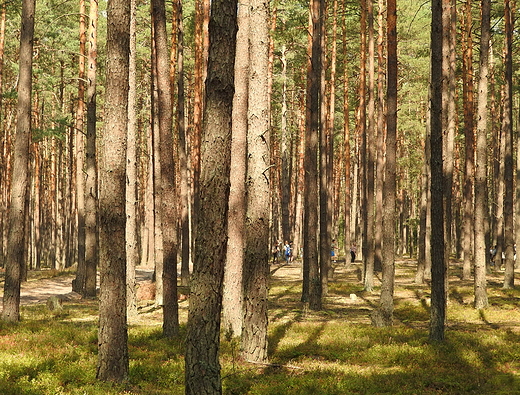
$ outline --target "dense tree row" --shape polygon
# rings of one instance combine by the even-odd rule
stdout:
[[[177,266],[181,285],[190,287],[186,367],[186,393],[218,393],[220,386],[218,355],[221,310],[223,327],[242,339],[242,357],[247,360],[267,362],[267,290],[270,255],[289,243],[294,258],[302,258],[302,302],[321,310],[331,270],[330,250],[347,255],[352,246],[359,246],[365,290],[373,292],[375,271],[382,271],[381,305],[371,314],[375,325],[392,325],[393,270],[396,254],[418,257],[417,282],[432,279],[432,339],[443,340],[449,263],[461,259],[464,279],[475,278],[475,308],[487,307],[486,270],[504,265],[504,288],[514,287],[515,234],[520,235],[520,186],[513,175],[520,165],[515,139],[514,77],[514,3],[433,0],[431,5],[391,0],[275,2],[196,1],[192,3],[153,1],[66,2],[1,2],[0,41],[0,115],[2,151],[0,166],[0,259],[6,270],[3,320],[19,320],[19,287],[27,269],[77,267],[73,289],[86,297],[96,296],[96,271],[101,273],[99,379],[120,380],[127,376],[126,316],[136,314],[135,267],[141,265],[155,269],[156,303],[164,308],[164,335],[178,335]]]

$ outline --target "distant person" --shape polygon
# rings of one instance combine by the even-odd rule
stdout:
[[[291,254],[291,245],[286,241],[285,240],[284,249],[284,254],[285,260],[287,264],[290,262]]]
[[[277,263],[280,255],[280,250],[279,243],[277,242],[273,245],[272,252],[273,260],[273,264]]]
[[[335,261],[336,263],[336,259],[335,258],[337,245],[336,244],[336,239],[333,239],[331,245],[331,257],[334,263]]]
[[[497,245],[494,246],[494,247],[490,249],[489,254],[490,259],[492,267],[493,266],[495,265],[495,259],[497,252]]]
[[[353,243],[350,249],[351,261],[351,263],[355,262],[356,256],[357,248],[355,243]]]

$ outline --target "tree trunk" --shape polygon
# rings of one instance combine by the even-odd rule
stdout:
[[[2,319],[5,321],[16,322],[20,320],[20,286],[22,269],[24,264],[25,234],[26,201],[28,180],[29,162],[29,149],[31,137],[31,104],[32,82],[32,63],[34,28],[35,12],[35,0],[23,0],[22,5],[22,13],[20,38],[17,117],[16,133],[14,144],[14,156],[12,180],[11,201],[9,211],[9,219],[7,254],[4,290]]]
[[[89,43],[87,77],[88,82],[87,91],[87,121],[86,150],[85,219],[86,234],[85,253],[86,276],[85,283],[85,295],[91,297],[95,297],[97,290],[97,270],[99,255],[98,250],[99,242],[98,219],[98,178],[96,144],[97,137],[96,132],[97,113],[96,90],[97,56],[97,36],[98,4],[97,0],[90,0],[88,37]]]
[[[443,140],[443,157],[444,179],[444,231],[446,247],[445,251],[447,264],[449,265],[449,259],[452,249],[451,241],[452,223],[452,216],[454,153],[456,103],[455,92],[455,43],[454,43],[456,32],[453,24],[456,23],[455,7],[452,0],[443,0],[443,85],[443,130],[446,130]]]
[[[129,363],[127,339],[126,287],[125,202],[126,176],[126,142],[128,107],[129,39],[130,3],[124,0],[113,0],[108,3],[107,18],[107,54],[110,54],[107,62],[106,95],[107,99],[105,112],[106,118],[105,130],[102,136],[102,164],[100,192],[100,290],[99,324],[98,345],[99,343],[97,378],[104,381],[122,382],[128,378]]]
[[[137,316],[136,272],[136,267],[139,261],[137,217],[137,135],[137,114],[136,101],[137,97],[136,86],[136,7],[135,0],[130,0],[130,44],[129,67],[128,121],[126,163],[126,206],[125,210],[126,214],[126,228],[125,232],[126,242],[127,276],[126,280],[127,294],[126,300],[127,304],[127,312],[128,316]]]
[[[446,271],[445,253],[443,191],[443,137],[442,120],[443,110],[442,106],[443,98],[442,91],[443,75],[442,71],[443,37],[443,17],[442,0],[432,0],[431,44],[431,71],[432,75],[431,122],[431,223],[432,230],[431,243],[432,266],[430,334],[430,339],[436,341],[444,341],[446,310],[445,275]]]
[[[375,142],[375,103],[374,90],[375,86],[374,73],[374,62],[375,58],[374,45],[375,47],[374,35],[373,0],[367,0],[368,42],[368,124],[365,138],[367,145],[365,181],[366,185],[366,218],[364,222],[365,226],[366,242],[364,245],[365,253],[363,254],[365,258],[364,273],[364,289],[369,292],[372,292],[374,287],[375,253],[374,249],[375,227],[374,199],[375,195],[375,148],[372,142]]]
[[[327,295],[328,289],[328,273],[331,263],[331,223],[329,217],[332,207],[329,201],[329,195],[332,188],[328,174],[330,165],[330,160],[332,153],[329,147],[329,140],[331,132],[327,120],[327,113],[328,111],[326,90],[327,86],[326,80],[327,58],[325,51],[321,52],[320,97],[319,146],[319,228],[319,246],[318,250],[319,260],[319,268],[321,288],[321,296]],[[325,29],[327,14],[325,1],[320,1],[320,13],[323,19],[320,24],[320,45],[322,49],[327,47]]]
[[[384,51],[384,29],[383,15],[385,12],[385,5],[383,0],[378,0],[378,28],[377,51],[377,94],[376,113],[377,117],[375,138],[376,138],[376,152],[375,201],[375,219],[374,242],[374,266],[377,270],[382,268],[382,252],[383,226],[384,201],[383,191],[384,187],[385,161],[385,96],[384,88],[385,82]]]
[[[245,360],[257,362],[265,362],[269,359],[267,353],[268,305],[269,251],[269,169],[270,165],[269,146],[269,130],[270,126],[268,78],[269,36],[268,18],[269,14],[268,3],[261,0],[252,0],[250,8],[249,40],[250,44],[250,55],[247,145],[247,188],[246,241],[244,268],[244,324],[242,336],[242,355]]]
[[[397,72],[398,68],[397,55],[397,23],[396,0],[387,0],[387,48],[388,54],[387,59],[387,122],[386,153],[384,190],[383,221],[382,280],[380,303],[381,324],[385,326],[393,325],[393,307],[395,264],[395,226],[396,172],[396,147],[397,125]],[[380,10],[383,3],[380,0]]]
[[[473,231],[473,188],[475,172],[475,167],[474,163],[475,155],[474,149],[475,139],[474,113],[475,109],[474,102],[473,63],[472,10],[471,0],[467,0],[465,7],[463,50],[463,92],[464,114],[465,156],[464,189],[463,240],[463,267],[462,280],[469,280],[471,276],[471,265],[473,258],[473,248],[474,244]]]
[[[191,250],[190,219],[189,215],[190,205],[189,176],[185,118],[185,107],[184,80],[185,76],[184,69],[184,33],[182,1],[178,0],[174,3],[175,10],[174,17],[176,21],[172,27],[172,40],[176,37],[172,56],[176,56],[177,71],[177,75],[175,79],[177,88],[176,127],[179,138],[178,146],[180,190],[180,206],[181,252],[181,285],[185,286],[189,285]]]
[[[343,125],[343,150],[344,172],[344,229],[344,245],[347,262],[349,261],[349,257],[348,257],[351,246],[351,238],[352,234],[351,225],[352,201],[356,199],[352,199],[351,184],[351,147],[350,140],[351,136],[349,121],[350,123],[349,92],[349,82],[348,67],[344,67],[343,79],[343,116],[344,120]],[[342,12],[343,17],[342,20],[342,39],[343,45],[342,50],[344,58],[348,55],[347,44],[346,12],[347,2],[344,0]]]
[[[80,0],[79,6],[79,15],[80,19],[79,28],[79,42],[80,46],[79,51],[78,99],[74,131],[71,135],[75,136],[76,154],[76,166],[75,166],[77,214],[77,265],[76,278],[73,282],[73,291],[78,292],[85,296],[86,271],[85,258],[85,240],[86,236],[85,221],[85,174],[84,170],[85,158],[84,122],[85,112],[85,70],[86,48],[86,13],[85,0]],[[71,201],[75,200],[71,197]]]
[[[235,62],[235,91],[233,105],[231,160],[230,187],[228,221],[228,240],[226,264],[224,275],[223,310],[223,329],[230,332],[235,336],[241,337],[244,317],[243,306],[243,280],[245,236],[246,196],[246,176],[247,166],[246,162],[247,148],[248,113],[249,65],[250,60],[249,43],[250,8],[249,4],[238,9],[238,18],[237,46]]]
[[[512,81],[513,77],[512,52],[512,41],[513,27],[512,13],[510,5],[510,0],[504,0],[505,39],[504,50],[505,75],[504,78],[504,103],[503,110],[502,129],[504,133],[504,182],[505,186],[504,203],[504,234],[505,258],[504,289],[512,289],[514,286],[514,236],[513,189],[513,111],[512,107],[513,101],[513,88]]]
[[[204,100],[205,90],[204,78],[207,65],[206,52],[206,42],[204,38],[207,31],[207,19],[209,14],[207,4],[208,0],[195,0],[195,29],[194,36],[195,42],[194,61],[193,124],[192,147],[191,146],[192,160],[193,181],[192,190],[193,190],[192,229],[193,234],[196,234],[198,221],[199,209],[199,181],[201,169],[201,139],[203,123],[203,113],[205,104]]]
[[[479,309],[486,308],[488,304],[486,276],[486,258],[487,254],[486,241],[487,180],[486,161],[487,163],[487,121],[488,85],[490,37],[491,33],[490,26],[490,0],[483,0],[481,7],[481,27],[480,50],[479,73],[478,79],[476,153],[475,184],[475,225],[474,230],[475,234],[474,279],[475,308]]]
[[[303,230],[304,248],[303,256],[304,278],[304,290],[308,293],[302,292],[302,302],[309,302],[309,307],[314,310],[321,310],[321,285],[319,269],[317,231],[318,225],[318,171],[319,115],[319,102],[321,67],[321,41],[320,37],[321,27],[321,0],[311,0],[310,13],[311,35],[309,39],[310,53],[307,77],[307,94],[305,148],[304,166],[305,170],[304,188],[305,192],[304,199],[304,226]]]
[[[228,211],[232,108],[234,89],[234,69],[237,23],[237,4],[235,0],[212,2],[209,32],[210,43],[206,87],[206,104],[204,109],[203,146],[201,150],[201,165],[199,198],[200,208],[196,233],[194,266],[190,291],[185,360],[186,395],[221,394],[222,390],[219,359],[220,318],[222,303],[222,287],[227,245],[227,215]]]
[[[154,41],[156,53],[156,58],[158,98],[157,106],[158,110],[159,134],[160,141],[159,148],[159,153],[161,169],[161,177],[159,181],[157,192],[159,196],[161,216],[161,231],[163,239],[163,332],[165,336],[172,337],[177,334],[179,329],[177,286],[177,196],[174,183],[175,179],[175,166],[173,158],[174,153],[173,134],[173,111],[171,103],[170,66],[168,43],[166,29],[166,13],[164,0],[152,0],[152,8],[154,28]]]

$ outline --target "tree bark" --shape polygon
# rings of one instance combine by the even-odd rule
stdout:
[[[84,169],[85,159],[84,118],[85,116],[85,69],[86,47],[86,14],[85,0],[80,0],[79,15],[80,19],[79,28],[79,48],[78,99],[74,131],[76,150],[76,160],[75,173],[76,181],[77,227],[77,265],[76,278],[73,282],[73,291],[78,292],[85,296],[86,271],[85,258],[85,240],[86,236],[85,221],[85,173]]]
[[[505,41],[504,46],[504,61],[505,65],[504,88],[504,103],[503,110],[502,129],[504,133],[504,182],[505,186],[504,203],[504,236],[505,268],[503,289],[512,289],[514,286],[514,236],[513,189],[513,111],[512,107],[513,103],[513,70],[512,49],[513,21],[510,0],[504,0]]]
[[[250,59],[249,46],[250,2],[243,7],[239,6],[237,19],[239,28],[237,34],[237,46],[235,62],[235,91],[233,103],[233,112],[231,158],[230,183],[228,222],[228,240],[226,266],[224,276],[223,309],[223,329],[232,332],[233,336],[241,336],[244,319],[243,302],[243,275],[245,251],[245,220],[247,204],[246,199],[246,189],[248,113],[249,65]]]
[[[173,337],[178,333],[179,327],[177,290],[177,195],[175,185],[175,166],[173,157],[174,153],[173,130],[173,111],[171,101],[170,66],[170,61],[166,28],[166,12],[164,0],[152,0],[152,8],[154,28],[154,41],[156,53],[157,82],[158,102],[157,100],[159,131],[159,153],[161,169],[161,174],[157,192],[159,196],[161,216],[161,230],[163,241],[163,271],[162,275],[163,289],[163,332],[166,337]]]
[[[100,253],[100,292],[97,378],[104,381],[122,382],[128,378],[129,365],[126,303],[125,191],[126,187],[126,144],[128,104],[129,41],[130,3],[125,0],[113,0],[108,3],[107,18],[107,78],[106,95],[107,99],[105,113],[106,119],[105,130],[102,137],[102,165],[100,175]]]
[[[479,73],[478,78],[476,151],[475,186],[475,226],[474,228],[475,236],[474,278],[475,308],[479,309],[486,308],[488,304],[486,274],[486,258],[487,254],[486,241],[487,180],[487,172],[486,168],[487,156],[487,115],[489,71],[489,61],[490,39],[491,32],[490,25],[490,0],[483,0],[481,7],[481,27]]]
[[[269,253],[269,172],[270,165],[269,144],[270,115],[268,82],[269,32],[268,18],[269,14],[268,3],[261,0],[251,0],[249,32],[250,54],[247,146],[247,200],[244,275],[244,324],[242,336],[242,355],[247,361],[264,362],[268,360],[267,350],[268,338],[268,303]]]
[[[464,23],[463,56],[463,82],[464,123],[465,149],[464,192],[463,237],[463,267],[462,280],[468,280],[471,276],[471,265],[473,258],[473,249],[474,243],[473,232],[474,214],[473,205],[473,190],[475,171],[475,166],[474,162],[475,158],[474,146],[475,142],[474,101],[473,57],[472,16],[472,4],[471,0],[467,0],[464,11],[465,15]]]
[[[206,82],[206,99],[204,111],[203,138],[204,144],[201,148],[201,165],[199,198],[200,206],[196,231],[194,267],[190,292],[190,302],[188,316],[185,363],[186,395],[222,394],[222,388],[218,356],[219,351],[220,318],[222,303],[222,287],[227,245],[227,214],[228,210],[232,107],[234,90],[234,67],[236,44],[237,18],[237,0],[222,0],[212,2],[209,36],[210,41],[208,65],[208,74]]]
[[[28,191],[29,153],[31,134],[32,61],[35,13],[35,0],[23,0],[22,5],[22,13],[20,37],[18,93],[16,134],[14,144],[14,153],[11,196],[8,221],[9,221],[6,267],[4,289],[2,319],[5,321],[16,322],[20,321],[20,291],[22,270],[24,263],[25,239],[25,219],[27,214],[26,199]]]
[[[387,0],[387,7],[387,91],[387,129],[386,144],[385,179],[383,186],[384,190],[383,221],[382,279],[380,303],[381,322],[385,327],[393,324],[393,305],[395,270],[395,228],[396,184],[396,148],[397,126],[397,80],[398,72],[397,49],[397,23],[396,0]]]
[[[127,284],[127,312],[128,316],[137,316],[136,272],[136,267],[139,261],[137,209],[137,117],[136,98],[137,100],[136,81],[136,6],[135,0],[130,0],[130,44],[129,67],[128,121],[126,163],[126,169],[127,177],[125,202],[126,206],[126,228],[125,232],[126,242],[127,276],[126,282]]]
[[[365,218],[364,223],[366,239],[364,246],[365,253],[363,254],[365,259],[364,270],[364,289],[369,292],[373,291],[374,284],[375,256],[375,246],[374,242],[375,234],[375,217],[374,208],[375,186],[375,148],[372,142],[375,141],[375,103],[374,90],[375,86],[374,73],[374,62],[375,58],[374,45],[375,47],[374,35],[373,0],[367,0],[367,6],[366,11],[367,15],[368,29],[368,112],[367,116],[368,120],[368,125],[365,139],[366,143],[365,172],[366,197]]]
[[[96,91],[97,55],[97,36],[98,4],[97,0],[90,0],[88,37],[89,43],[87,77],[88,82],[87,91],[87,121],[86,150],[85,219],[86,234],[85,251],[86,278],[85,281],[85,295],[91,297],[95,297],[97,292],[97,270],[99,255],[98,250],[99,242],[98,219],[98,175],[96,142],[97,138],[96,133],[97,112]]]
[[[176,121],[176,127],[179,138],[178,147],[180,190],[180,206],[181,252],[181,285],[188,286],[189,282],[191,254],[190,214],[190,199],[189,180],[188,157],[186,136],[185,113],[186,101],[184,91],[184,80],[185,76],[184,67],[184,32],[182,0],[177,0],[174,4],[174,17],[176,21],[172,27],[172,40],[176,37],[172,56],[176,56],[177,76],[172,78],[176,81],[177,90]]]
[[[442,103],[443,99],[442,90],[443,77],[442,68],[443,41],[442,37],[443,31],[443,18],[442,0],[432,0],[431,42],[431,76],[432,87],[431,110],[431,213],[431,225],[432,229],[431,242],[432,267],[431,298],[430,339],[436,341],[443,341],[445,336],[446,303],[445,282],[446,264],[445,259],[444,214],[443,197],[444,193],[443,182],[443,149],[442,120],[443,110]]]
[[[320,5],[322,0],[311,0],[310,7],[310,53],[307,77],[306,131],[305,138],[305,151],[304,164],[305,172],[304,187],[305,191],[304,200],[304,225],[303,232],[304,246],[303,256],[304,278],[302,297],[302,302],[308,302],[311,309],[316,310],[321,310],[321,285],[319,269],[317,232],[318,224],[318,154],[319,132],[319,102],[321,67],[321,41],[320,37],[321,27]]]

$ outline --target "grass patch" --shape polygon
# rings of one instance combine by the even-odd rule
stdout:
[[[498,285],[490,282],[489,292],[490,308],[477,312],[472,306],[472,283],[451,279],[446,341],[440,345],[428,341],[429,307],[429,289],[423,285],[414,285],[410,262],[405,262],[395,290],[394,327],[377,329],[370,324],[369,314],[378,302],[379,283],[372,294],[364,292],[358,278],[359,268],[355,266],[338,266],[321,312],[310,311],[300,301],[299,267],[277,269],[272,275],[270,292],[269,365],[244,364],[238,360],[239,346],[236,339],[223,335],[221,339],[221,357],[223,392],[227,395],[334,395],[359,394],[520,394],[520,290],[504,290]],[[184,394],[184,354],[185,322],[181,326],[181,333],[176,340],[162,338],[159,314],[154,310],[140,315],[138,320],[130,321],[129,332],[130,374],[128,382],[121,386],[98,382],[95,377],[97,360],[97,301],[81,301],[66,301],[61,312],[49,312],[44,305],[25,306],[22,310],[22,322],[15,324],[0,323],[0,395],[55,395],[59,394],[124,395]],[[185,318],[187,305],[183,302],[181,316]]]

